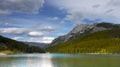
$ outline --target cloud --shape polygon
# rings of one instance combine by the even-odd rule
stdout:
[[[39,9],[43,6],[44,2],[44,0],[0,0],[0,15],[5,14],[10,14],[14,12],[23,13],[38,13]]]
[[[17,40],[20,40],[24,38],[22,37],[15,37],[11,39]]]
[[[46,26],[42,28],[41,31],[44,31],[49,32],[56,31],[54,30],[56,29],[51,26]]]
[[[51,43],[54,39],[54,37],[43,37],[40,41],[40,42],[45,43]]]
[[[44,34],[44,32],[38,30],[34,30],[27,28],[0,28],[0,34],[4,34],[15,35],[24,35],[22,34],[29,35],[31,37],[42,36],[47,34]]]
[[[53,20],[58,20],[58,17],[53,17]]]
[[[105,18],[109,18],[109,19],[111,18],[118,19],[120,14],[120,7],[119,9],[120,5],[120,1],[118,0],[58,0],[60,1],[56,0],[50,0],[49,3],[55,7],[60,8],[58,9],[63,10],[67,12],[67,14],[64,20],[68,20],[73,22],[76,23],[81,23],[81,20],[86,19],[84,18],[91,19],[95,19],[100,18],[104,19]]]
[[[32,42],[45,43],[51,43],[54,39],[54,37],[45,37],[39,38],[35,38],[31,37],[33,38],[29,38],[28,42]]]
[[[61,26],[64,26],[65,24],[64,20],[63,22],[62,20],[60,23]]]
[[[43,36],[45,34],[43,32],[37,31],[32,31],[27,34],[30,36]]]
[[[11,34],[18,35],[23,34],[29,31],[29,29],[25,28],[0,28],[0,33],[3,34]]]
[[[52,34],[55,30],[52,26],[46,26],[40,29],[36,29],[26,28],[17,28],[15,27],[11,28],[13,27],[9,28],[0,28],[0,34],[4,34],[13,35],[24,35],[30,37],[41,37]]]

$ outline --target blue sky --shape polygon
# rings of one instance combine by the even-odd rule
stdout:
[[[120,1],[118,0],[0,0],[0,35],[10,38],[20,41],[36,42],[49,43],[55,38],[59,36],[67,34],[70,31],[77,25],[80,24],[89,24],[101,22],[119,23],[120,21]]]

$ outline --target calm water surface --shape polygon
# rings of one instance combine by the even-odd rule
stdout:
[[[20,54],[18,55],[12,55],[4,56],[0,56],[0,67],[120,67],[120,55],[74,55],[70,54],[72,55],[68,54]]]

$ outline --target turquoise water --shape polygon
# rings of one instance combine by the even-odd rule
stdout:
[[[14,55],[0,56],[0,67],[120,67],[120,55],[82,55],[66,54],[17,54],[19,55]]]

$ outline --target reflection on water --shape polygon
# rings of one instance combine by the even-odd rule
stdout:
[[[53,65],[51,59],[52,57],[48,54],[44,55],[41,55],[39,59],[39,57],[34,59],[35,58],[28,57],[26,64],[27,64],[26,67],[53,67]]]
[[[120,55],[72,55],[56,54],[23,54],[21,55],[16,55],[4,56],[0,56],[0,67],[120,67]]]
[[[41,55],[37,55],[39,56],[33,55],[29,55],[19,57],[21,56],[17,55],[19,56],[14,56],[4,57],[0,58],[0,67],[53,67],[52,61],[51,60],[52,56],[49,55],[51,54],[43,54]]]

